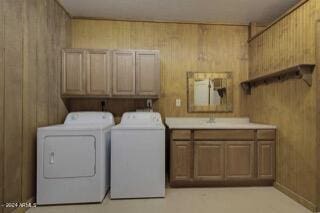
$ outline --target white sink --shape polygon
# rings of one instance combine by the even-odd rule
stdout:
[[[214,122],[210,122],[210,118],[202,117],[199,118],[195,117],[196,118],[188,117],[166,117],[165,122],[170,129],[274,129],[277,127],[273,125],[250,123],[250,122],[249,118],[216,118],[215,117]]]

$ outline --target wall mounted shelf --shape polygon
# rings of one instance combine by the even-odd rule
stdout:
[[[292,78],[303,79],[310,87],[312,84],[312,74],[315,67],[315,65],[313,64],[300,64],[295,66],[291,67],[278,71],[269,74],[263,75],[241,82],[241,87],[245,90],[246,94],[251,94],[251,88],[252,88],[259,85],[260,84],[267,84],[274,81],[283,81]]]

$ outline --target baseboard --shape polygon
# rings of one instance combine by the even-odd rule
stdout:
[[[284,186],[277,182],[275,182],[273,186],[281,192],[288,196],[292,199],[299,203],[313,212],[317,212],[317,207],[315,204],[299,195],[288,188]],[[23,213],[27,211],[29,209],[27,208],[18,208],[14,210],[13,209],[13,213]],[[33,197],[26,201],[28,203],[33,203],[35,202],[35,198]]]
[[[17,208],[12,211],[12,213],[22,213],[26,212],[29,208],[25,207],[21,208]],[[29,203],[33,204],[35,202],[35,198],[33,197],[31,198],[26,201],[25,202],[25,203]]]
[[[274,187],[291,198],[292,199],[299,203],[313,212],[317,212],[317,206],[315,204],[299,195],[293,191],[277,182],[275,182],[274,185]]]

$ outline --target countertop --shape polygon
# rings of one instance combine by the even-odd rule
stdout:
[[[250,122],[249,118],[215,118],[215,119],[214,123],[209,123],[209,118],[203,118],[181,117],[166,117],[165,120],[166,125],[171,129],[274,129],[278,128],[274,125],[265,124],[253,123]]]

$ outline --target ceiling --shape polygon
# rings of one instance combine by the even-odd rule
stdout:
[[[256,22],[260,24],[268,24],[274,20],[300,0],[58,0],[65,9],[74,17],[83,17],[100,18],[120,20],[152,21],[179,22],[216,23],[247,24],[250,22]]]

